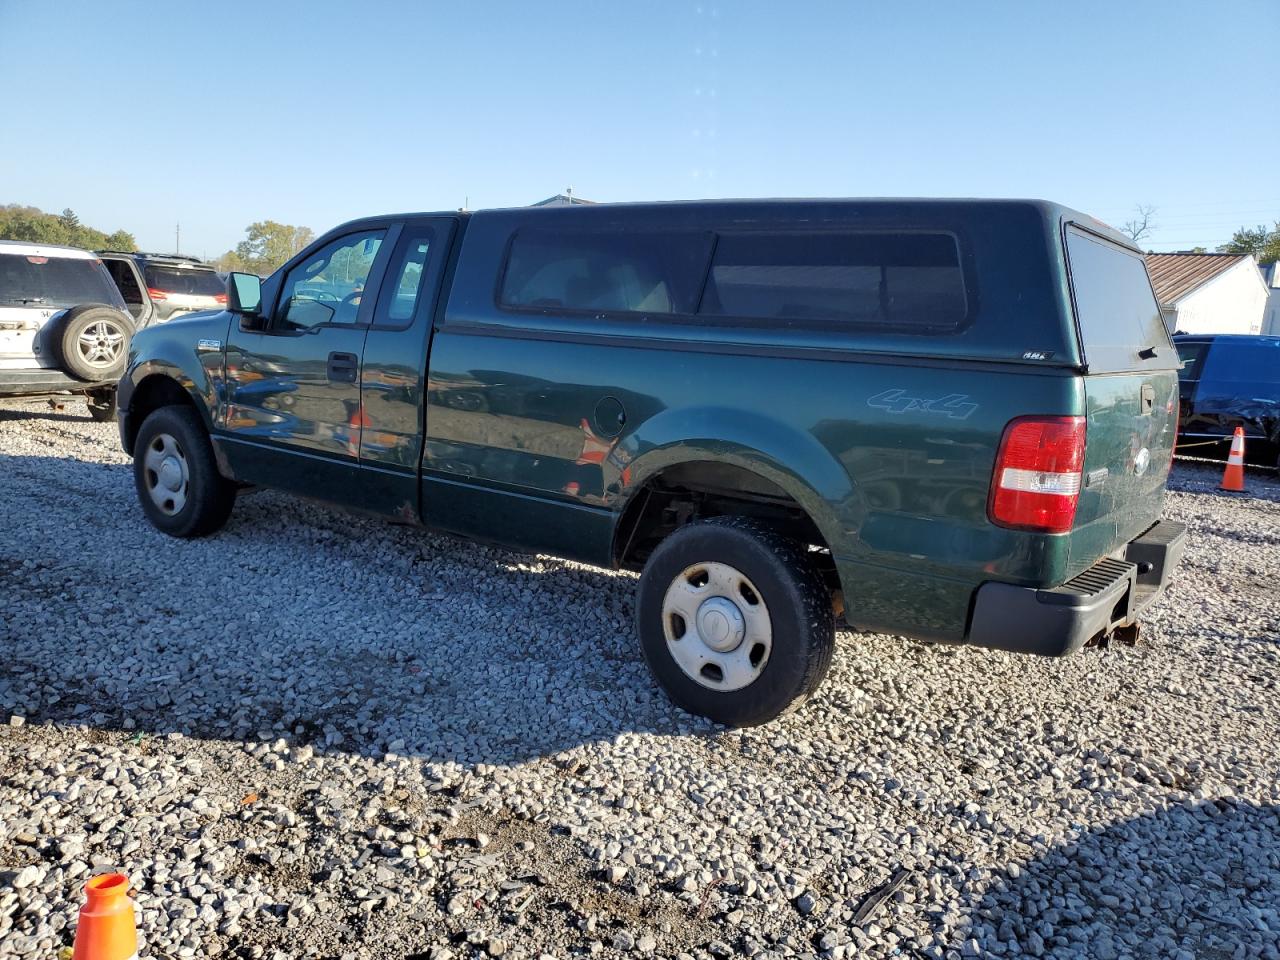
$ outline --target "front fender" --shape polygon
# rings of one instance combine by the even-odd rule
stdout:
[[[222,403],[225,389],[224,361],[226,340],[231,319],[231,314],[221,313],[194,317],[147,328],[135,335],[131,343],[128,365],[118,384],[117,401],[121,419],[122,438],[136,433],[138,410],[134,410],[135,398],[145,398],[150,392],[142,386],[152,377],[162,377],[174,382],[184,391],[200,414],[207,428],[213,430],[216,413]]]
[[[619,508],[624,510],[632,495],[665,469],[685,462],[716,461],[746,469],[778,485],[805,510],[835,554],[846,553],[850,536],[838,518],[849,514],[860,499],[849,474],[840,462],[812,434],[766,416],[731,408],[705,406],[665,410],[644,422],[620,441],[610,460],[618,468]]]

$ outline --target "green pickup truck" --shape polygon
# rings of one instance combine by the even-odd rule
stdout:
[[[829,668],[837,618],[861,629],[1056,657],[1136,631],[1139,615],[1164,591],[1183,548],[1185,528],[1160,518],[1177,427],[1179,359],[1163,325],[1140,252],[1122,235],[1089,217],[1047,202],[1008,200],[754,200],[573,206],[373,217],[345,224],[316,241],[265,281],[237,273],[228,280],[228,307],[139,332],[119,388],[119,425],[145,515],[158,529],[180,538],[210,534],[227,522],[239,487],[261,486],[524,551],[641,572],[635,609],[640,645],[654,676],[680,707],[732,725],[766,722],[814,693]]]

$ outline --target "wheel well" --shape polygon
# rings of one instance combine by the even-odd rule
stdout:
[[[195,405],[190,395],[179,383],[170,377],[162,374],[153,374],[140,382],[131,395],[128,413],[128,434],[125,438],[128,450],[132,451],[138,431],[142,423],[150,413],[163,406],[183,404],[194,407]]]
[[[813,520],[799,503],[777,484],[745,468],[714,461],[692,461],[674,466],[649,479],[631,498],[618,522],[614,546],[614,564],[623,569],[640,570],[653,550],[667,535],[686,523],[717,516],[747,516],[760,521],[792,539],[817,548],[819,564],[831,585],[836,586],[835,568],[828,545]]]

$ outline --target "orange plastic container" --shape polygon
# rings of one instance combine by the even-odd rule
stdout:
[[[87,901],[81,908],[74,943],[73,960],[129,960],[137,956],[137,939],[133,904],[128,895],[129,882],[125,874],[113,873],[93,877],[86,883],[85,890]]]

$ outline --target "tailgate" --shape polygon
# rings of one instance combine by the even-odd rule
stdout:
[[[1079,503],[1069,551],[1069,566],[1073,575],[1124,546],[1160,520],[1177,427],[1179,359],[1166,331],[1141,255],[1075,226],[1067,228],[1066,241],[1077,326],[1087,371],[1084,378],[1087,423],[1085,460]]]
[[[1161,518],[1165,485],[1169,473],[1177,424],[1177,377],[1174,371],[1154,371],[1149,374],[1099,375],[1085,379],[1087,428],[1083,480],[1070,552],[1071,570],[1080,570],[1139,536]]]

